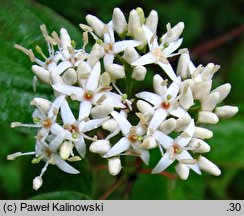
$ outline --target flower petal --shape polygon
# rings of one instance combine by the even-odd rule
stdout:
[[[61,114],[62,120],[64,124],[68,124],[70,125],[75,123],[75,121],[76,121],[74,116],[66,100],[64,100],[61,106]]]
[[[52,118],[57,115],[57,111],[58,111],[65,97],[65,95],[61,95],[57,97],[53,102],[48,112],[48,117],[51,118]]]
[[[99,127],[107,120],[110,118],[108,117],[104,117],[106,118],[96,119],[90,120],[84,123],[83,127],[82,132],[85,132],[90,131]]]
[[[179,48],[182,43],[183,39],[181,38],[173,42],[170,42],[168,47],[163,50],[166,55],[167,56],[168,56],[172,53],[177,49]]]
[[[170,160],[169,155],[169,154],[167,151],[160,160],[156,166],[152,171],[152,173],[159,173],[163,171],[174,162],[174,160]]]
[[[59,157],[59,155],[55,154],[52,156],[55,162],[57,167],[63,171],[67,173],[73,174],[77,174],[80,173],[80,172],[71,166]]]
[[[186,132],[187,136],[180,135],[177,139],[176,137],[177,140],[177,143],[182,147],[184,147],[188,145],[191,140],[193,136],[195,131],[195,127],[194,120],[191,120],[190,124],[187,127],[184,132],[185,134]]]
[[[137,97],[142,99],[146,101],[147,101],[155,106],[157,106],[162,102],[162,98],[158,95],[157,94],[145,91],[139,93],[137,93],[136,96]]]
[[[147,165],[149,164],[150,156],[150,154],[148,150],[142,150],[141,152],[141,156],[140,156],[143,162]]]
[[[173,110],[172,109],[169,113],[174,116],[179,118],[182,117],[190,117],[190,116],[187,111],[186,112],[183,108],[179,107],[177,109]]]
[[[59,84],[54,84],[56,85],[52,85],[53,89],[61,93],[69,96],[74,95],[75,95],[76,98],[75,99],[79,101],[82,101],[84,93],[84,90],[82,88],[74,86],[65,85]]]
[[[60,76],[64,71],[73,66],[71,62],[69,61],[65,61],[61,62],[61,63],[57,65],[57,71]]]
[[[188,159],[193,160],[193,158],[188,151],[184,150],[181,152],[181,153],[176,155],[176,158],[178,161]],[[196,164],[192,165],[188,165],[187,163],[187,167],[188,166],[197,173],[200,174],[201,174],[201,172],[199,166]]]
[[[60,134],[56,136],[49,144],[50,149],[54,152],[56,152],[59,147],[62,143],[64,139],[64,134]]]
[[[119,95],[113,92],[105,92],[104,94],[106,95],[106,99],[101,103],[105,105],[107,104],[108,105],[112,105],[114,107],[122,108],[126,108],[126,106],[120,101],[122,101],[122,97]],[[97,94],[97,97],[95,98],[96,102],[103,94],[102,92],[101,94]]]
[[[79,114],[79,118],[78,116],[79,121],[82,120],[90,115],[90,113],[92,105],[90,101],[83,101],[80,103]]]
[[[94,91],[98,86],[99,79],[101,71],[101,66],[99,61],[98,61],[91,72],[86,84],[86,89],[92,91]]]
[[[175,73],[170,63],[166,63],[160,62],[158,60],[157,64],[162,68],[172,81],[177,82],[175,83],[179,82]]]
[[[63,127],[56,123],[53,123],[50,129],[51,133],[55,135],[58,135],[66,133],[63,131],[65,131]]]
[[[158,46],[157,37],[152,38],[154,35],[152,31],[147,26],[143,25],[142,27],[146,38],[148,43],[149,49],[150,51],[156,48],[158,48]]]
[[[113,64],[114,59],[114,55],[112,54],[105,54],[104,59],[104,64],[105,68],[110,65]]]
[[[132,126],[128,120],[123,116],[119,113],[115,111],[112,111],[111,114],[113,117],[117,122],[118,123],[121,130],[124,136],[127,136],[128,135],[130,130]]]
[[[104,33],[103,37],[104,39],[104,43],[108,44],[110,43],[114,43],[115,40],[114,37],[113,22],[111,21],[107,24],[108,30],[108,31]]]
[[[131,63],[131,65],[136,66],[145,65],[150,64],[158,62],[157,61],[156,57],[151,53],[150,52],[142,56],[135,61]]]
[[[130,144],[129,140],[125,137],[122,138],[102,157],[108,158],[106,157],[112,157],[118,155],[123,152],[127,150],[128,148],[129,150]]]
[[[86,153],[86,145],[83,137],[81,136],[79,136],[79,140],[75,142],[74,143],[76,149],[79,154],[82,158],[84,158]]]
[[[172,83],[167,90],[166,95],[167,97],[167,95],[171,95],[171,101],[175,99],[177,96],[179,92],[180,86],[180,77],[178,77],[178,82],[172,82]]]
[[[173,139],[160,131],[156,130],[153,135],[154,138],[166,149],[170,148],[173,144],[174,143],[174,139]]]
[[[123,51],[128,47],[136,47],[140,45],[141,43],[139,41],[133,40],[122,40],[124,41],[120,41],[113,44],[113,50],[114,54],[117,54]]]
[[[156,110],[149,124],[148,129],[149,134],[151,129],[154,132],[164,120],[167,116],[168,115],[167,111],[163,110],[165,109],[160,108],[156,109]]]

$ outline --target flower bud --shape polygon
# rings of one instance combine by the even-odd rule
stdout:
[[[200,111],[198,115],[198,121],[201,123],[214,124],[218,123],[219,120],[217,115],[214,113],[207,111]]]
[[[93,119],[102,118],[103,118],[109,115],[113,110],[113,106],[108,104],[101,104],[103,105],[98,105],[92,108],[91,111],[91,115]]]
[[[214,65],[213,63],[209,63],[203,70],[201,73],[202,80],[205,81],[212,79],[212,77],[214,74],[215,73],[219,70],[220,66],[218,65]]]
[[[131,10],[130,15],[129,13],[128,29],[128,35],[133,36],[135,36],[135,30],[140,27],[141,27],[140,18],[136,10]]]
[[[190,87],[188,87],[186,91],[185,89],[179,100],[179,104],[186,110],[187,110],[192,106],[194,105],[194,100],[192,92]]]
[[[113,80],[115,80],[120,79],[125,77],[125,70],[123,66],[116,64],[112,64],[107,66],[107,71],[110,75]]]
[[[62,159],[65,160],[69,158],[72,152],[74,146],[72,142],[68,141],[66,141],[61,144],[59,154]]]
[[[139,54],[137,52],[134,47],[127,47],[124,52],[123,58],[129,63],[131,63],[139,58]]]
[[[189,167],[187,165],[180,163],[178,163],[175,167],[175,169],[177,173],[180,178],[180,179],[184,180],[188,180],[187,179],[189,175]]]
[[[64,82],[62,78],[58,73],[54,72],[53,71],[50,75],[52,76],[50,76],[51,78],[51,83],[54,84],[64,84]]]
[[[112,19],[113,23],[113,27],[116,32],[120,35],[126,32],[127,30],[127,26],[128,28],[127,23],[125,17],[122,11],[118,8],[114,8],[113,13]]]
[[[98,37],[103,37],[105,24],[99,19],[95,16],[89,14],[89,15],[86,16],[86,20],[88,24],[92,27],[96,35],[100,36]]]
[[[145,22],[145,17],[143,9],[141,7],[137,7],[136,9],[136,13],[137,12],[140,19],[140,24],[144,24]]]
[[[48,112],[51,106],[51,102],[49,100],[42,98],[34,98],[30,103],[30,105],[37,106],[35,107],[40,107],[42,111],[44,111],[46,113]]]
[[[166,84],[167,84],[167,80],[164,80],[159,74],[155,74],[157,75],[154,75],[153,80],[153,86],[155,93],[156,93],[160,95],[165,94],[167,89]]]
[[[175,130],[176,126],[176,120],[174,118],[170,118],[162,122],[160,126],[159,127],[160,131],[161,131],[166,134],[168,134]]]
[[[132,78],[139,81],[143,81],[145,78],[147,70],[144,66],[137,66],[133,68]]]
[[[234,106],[230,106],[226,105],[226,106],[217,107],[215,110],[215,114],[220,118],[230,118],[234,116],[238,111],[238,107]]]
[[[157,147],[157,142],[155,138],[151,136],[147,136],[149,137],[144,138],[143,142],[140,144],[140,148],[148,149],[152,149]]]
[[[152,10],[146,20],[146,21],[145,25],[151,30],[153,34],[155,34],[157,30],[158,20],[158,13],[154,10]]]
[[[98,140],[92,143],[91,144],[89,150],[94,153],[103,154],[107,153],[111,147],[109,141],[107,140]]]
[[[148,103],[142,100],[138,100],[137,103],[137,107],[139,111],[143,114],[147,113],[146,114],[146,116],[152,116],[154,111],[152,108],[152,106]]]
[[[200,99],[207,96],[209,93],[211,89],[212,83],[212,81],[210,80],[208,81],[200,82],[196,82],[194,85],[193,90],[193,94],[195,99]]]
[[[220,96],[218,103],[222,102],[227,96],[230,92],[231,88],[231,85],[229,83],[225,83],[227,84],[224,84],[218,87],[211,92],[217,92],[221,95]]]
[[[189,124],[190,124],[191,120],[192,119],[188,116],[184,116],[179,118],[176,120],[176,126],[175,131],[177,132],[184,131]]]
[[[65,84],[70,85],[75,85],[73,84],[77,83],[77,72],[72,68],[70,68],[66,70],[62,76],[62,78]]]
[[[220,96],[221,95],[217,92],[212,92],[214,93],[211,93],[207,96],[203,98],[202,97],[201,104],[201,109],[205,111],[213,111],[217,104],[219,100]]]
[[[205,153],[210,151],[210,146],[204,141],[200,139],[196,138],[192,138],[191,142],[189,143],[188,147],[193,148],[193,150],[192,151],[196,153]]]
[[[37,65],[33,65],[31,68],[33,72],[39,80],[47,84],[50,84],[50,72],[43,68]]]
[[[38,176],[34,178],[33,181],[33,189],[36,190],[37,190],[42,186],[43,182],[42,177],[40,176]]]
[[[67,49],[67,47],[71,47],[71,39],[66,29],[65,28],[61,28],[60,33],[61,46],[63,49]]]
[[[168,42],[172,42],[178,40],[176,39],[180,39],[179,38],[182,33],[184,29],[184,23],[182,22],[177,23],[173,28],[170,28],[170,37],[168,32],[161,37],[160,40],[162,41],[166,38],[167,43]]]
[[[182,79],[187,79],[185,78],[189,77],[190,74],[189,73],[188,66],[189,68],[190,59],[189,52],[183,52],[180,56],[177,67],[177,75],[181,76]]]
[[[120,158],[116,157],[114,157],[109,159],[108,160],[108,170],[111,175],[116,176],[120,171],[122,167],[121,165],[121,161]]]
[[[113,132],[118,128],[118,124],[116,120],[112,119],[110,119],[106,121],[102,124],[102,128],[111,132]]]
[[[102,55],[101,52],[101,48],[99,44],[95,43],[92,48],[89,56],[87,60],[87,63],[92,67],[94,67],[97,62],[98,62]]]
[[[213,137],[213,132],[205,128],[199,127],[195,127],[194,137],[202,139],[209,139]]]
[[[213,163],[206,158],[202,156],[200,156],[197,163],[198,163],[199,166],[201,170],[203,170],[213,175],[218,176],[221,174],[221,170]]]
[[[135,29],[134,32],[134,39],[137,41],[141,42],[141,45],[136,47],[140,50],[141,50],[145,47],[147,43],[147,39],[146,38],[143,30],[142,27],[139,27]]]

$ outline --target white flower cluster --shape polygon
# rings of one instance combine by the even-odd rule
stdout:
[[[36,63],[31,67],[34,74],[34,87],[37,80],[44,82],[53,88],[55,98],[52,102],[42,98],[34,98],[30,104],[36,107],[32,115],[34,124],[23,124],[19,122],[13,122],[11,126],[16,127],[20,126],[37,128],[35,148],[33,152],[23,153],[19,152],[9,155],[7,159],[12,160],[21,155],[35,155],[33,163],[45,161],[44,167],[39,175],[33,181],[33,189],[38,190],[42,184],[42,177],[49,164],[55,165],[65,172],[75,174],[80,172],[67,163],[81,160],[85,157],[88,144],[90,152],[95,153],[108,160],[108,169],[111,175],[117,175],[122,167],[120,157],[126,155],[132,155],[140,157],[145,164],[149,163],[151,149],[157,148],[162,156],[151,173],[160,173],[176,161],[175,169],[181,179],[188,179],[190,169],[201,175],[201,169],[215,175],[220,175],[221,172],[218,167],[206,158],[202,154],[210,151],[210,147],[205,141],[213,136],[213,132],[205,128],[206,124],[216,124],[220,118],[230,118],[239,111],[237,107],[220,105],[229,93],[231,86],[227,83],[212,90],[212,77],[218,70],[220,66],[210,63],[205,66],[200,65],[196,67],[191,60],[187,49],[182,49],[176,52],[182,42],[181,34],[184,28],[184,23],[180,22],[173,27],[169,24],[166,25],[167,32],[159,39],[156,34],[158,22],[158,14],[153,9],[146,19],[143,11],[140,7],[130,12],[128,22],[120,8],[114,8],[112,19],[107,25],[93,15],[86,15],[88,25],[79,24],[83,31],[83,49],[76,49],[75,44],[71,39],[66,29],[62,28],[59,35],[55,32],[49,34],[45,26],[41,25],[41,31],[48,47],[49,56],[45,55],[40,47],[36,45],[36,51],[42,59],[36,58],[33,52],[19,45],[14,46],[28,55],[31,61]],[[154,92],[143,91],[131,96],[133,80],[144,81],[148,69],[146,65],[159,65],[153,79]],[[169,61],[169,57],[180,55],[176,73]],[[128,118],[131,114],[139,119],[136,124],[132,124]],[[118,82],[125,82],[124,94],[118,87]],[[103,137],[94,135],[97,129],[102,131]],[[71,104],[77,104],[80,109],[76,113]],[[89,48],[89,39],[95,43]]]

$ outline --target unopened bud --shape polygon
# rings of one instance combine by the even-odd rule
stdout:
[[[205,128],[199,127],[195,127],[194,137],[202,139],[209,139],[213,137],[213,132]]]
[[[146,115],[147,116],[152,116],[154,111],[151,105],[148,103],[142,100],[138,100],[137,103],[137,107],[138,109],[141,113]]]
[[[115,80],[120,79],[125,77],[125,70],[123,66],[116,64],[111,64],[107,66],[107,71],[110,75],[113,80]]]
[[[184,131],[186,128],[190,123],[191,122],[191,118],[187,116],[185,116],[178,118],[176,121],[176,126],[175,131],[177,132]]]
[[[234,116],[238,111],[238,107],[234,106],[230,106],[226,105],[226,106],[217,107],[215,110],[215,114],[220,118],[230,118]]]
[[[145,34],[142,28],[143,27],[137,27],[134,31],[134,39],[137,41],[141,42],[141,45],[136,47],[139,48],[137,49],[141,50],[145,47],[147,43],[147,38],[146,40]]]
[[[69,158],[72,152],[74,146],[72,142],[68,141],[66,141],[62,143],[60,149],[60,153],[59,151],[60,157],[64,160],[65,160]]]
[[[157,30],[158,20],[158,13],[154,10],[152,10],[146,20],[145,25],[151,30],[153,34],[155,34]]]
[[[198,121],[201,123],[214,124],[218,123],[219,120],[217,115],[214,113],[207,111],[200,111],[198,115]]]
[[[118,174],[120,171],[122,167],[121,165],[121,161],[120,158],[116,157],[115,157],[108,159],[108,170],[110,174],[114,176]]]
[[[122,11],[118,8],[114,8],[113,13],[112,19],[113,23],[114,30],[120,35],[126,32],[127,30],[127,23],[124,15]]]
[[[184,23],[182,22],[178,22],[180,23],[177,23],[174,27],[170,29],[170,33],[169,35],[169,31],[165,34],[162,36],[160,40],[162,41],[167,35],[167,37],[166,41],[168,42],[172,42],[178,40],[176,39],[180,39],[179,38],[182,33],[184,29]]]
[[[202,156],[200,156],[198,160],[198,164],[201,170],[203,170],[213,175],[218,176],[221,174],[221,170],[213,163],[206,158]]]
[[[175,169],[177,173],[180,178],[180,179],[185,180],[188,178],[189,174],[189,168],[186,164],[180,163],[178,163],[175,168]]]
[[[217,104],[219,100],[220,96],[221,95],[217,92],[212,92],[214,93],[211,93],[207,96],[203,98],[202,97],[201,104],[201,109],[205,111],[213,111]]]
[[[89,15],[86,16],[86,20],[87,22],[93,29],[97,36],[98,35],[99,37],[103,37],[105,24],[99,19],[95,16],[89,14]]]
[[[33,65],[31,68],[33,72],[39,80],[47,84],[50,84],[50,72],[43,68],[37,65]]]
[[[128,29],[128,33],[130,36],[134,36],[135,34],[135,30],[140,27],[141,27],[140,18],[136,10],[131,10],[130,15],[129,13]]]
[[[220,95],[218,103],[222,102],[228,95],[229,94],[231,89],[231,85],[229,83],[225,83],[227,84],[224,84],[218,87],[211,92],[218,92]]]
[[[37,106],[35,107],[40,107],[42,111],[44,111],[46,114],[49,110],[51,105],[51,102],[49,100],[42,98],[34,98],[30,103],[30,105]]]
[[[108,140],[100,140],[96,141],[92,143],[91,144],[89,150],[94,153],[103,154],[107,153],[110,149],[111,148],[110,144]]]
[[[193,148],[193,150],[192,151],[196,153],[205,153],[210,151],[210,146],[204,141],[200,139],[196,138],[192,138],[192,139],[188,146],[191,148]]]
[[[132,78],[136,80],[140,81],[144,80],[146,75],[147,69],[143,66],[137,66],[133,68]]]
[[[42,177],[40,176],[38,176],[34,178],[33,181],[33,189],[36,190],[37,190],[42,186],[43,182]]]
[[[61,28],[60,33],[60,35],[61,45],[63,49],[68,49],[68,47],[71,47],[71,39],[66,29],[65,28]]]
[[[160,95],[165,94],[167,88],[166,86],[166,82],[164,82],[168,80],[164,80],[159,74],[155,74],[157,75],[154,75],[153,80],[153,86],[155,93],[159,94]]]
[[[194,100],[191,88],[189,86],[185,92],[184,91],[179,100],[179,104],[186,110],[187,110],[192,106],[194,105]]]
[[[157,142],[155,138],[151,136],[147,136],[149,137],[146,137],[140,145],[141,148],[150,149],[156,148],[157,146]]]
[[[175,130],[176,126],[176,120],[174,118],[170,118],[162,122],[160,126],[159,127],[160,131],[161,131],[166,134],[168,134]]]
[[[101,48],[99,44],[95,43],[92,48],[89,56],[87,60],[87,63],[92,67],[94,67],[97,62],[98,62],[102,55],[101,54],[101,50],[100,50]]]
[[[113,132],[118,128],[118,124],[117,121],[114,120],[114,119],[110,119],[106,121],[102,124],[102,128],[111,132]]]
[[[109,115],[113,110],[113,106],[108,104],[101,104],[103,105],[98,105],[92,108],[91,113],[92,118],[95,119],[99,118],[103,118]]]
[[[66,70],[62,76],[62,78],[65,84],[70,85],[75,85],[73,84],[77,83],[77,72],[72,68],[70,68]]]
[[[131,63],[139,58],[139,54],[137,52],[134,47],[127,47],[124,52],[123,58],[129,63]]]
[[[177,71],[177,75],[181,76],[182,79],[187,79],[185,78],[189,77],[190,74],[188,69],[190,61],[190,59],[189,52],[185,52],[181,54],[178,62]]]
[[[207,96],[209,93],[211,89],[212,83],[212,81],[210,80],[208,81],[200,82],[196,82],[194,85],[193,90],[193,94],[195,99],[202,99],[202,98]]]

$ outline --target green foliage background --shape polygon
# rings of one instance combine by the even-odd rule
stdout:
[[[18,151],[31,151],[34,143],[34,131],[27,129],[9,129],[11,121],[31,122],[31,114],[33,110],[28,104],[34,96],[42,96],[46,98],[50,98],[51,89],[39,83],[35,94],[32,89],[32,79],[31,64],[26,56],[14,49],[13,45],[17,43],[32,49],[37,44],[46,47],[39,30],[39,25],[45,23],[50,31],[57,30],[64,26],[76,42],[81,45],[81,32],[78,27],[78,23],[85,23],[85,14],[90,13],[96,15],[106,22],[111,19],[113,8],[119,6],[127,16],[130,10],[139,6],[144,9],[146,16],[152,8],[158,11],[160,19],[159,32],[163,33],[168,22],[175,24],[179,21],[184,21],[186,26],[183,36],[184,40],[183,46],[194,51],[196,47],[222,35],[244,24],[242,1],[204,0],[193,1],[171,0],[162,1],[152,0],[137,1],[113,0],[101,1],[97,0],[91,1],[65,0],[38,0],[34,1],[26,0],[0,0],[0,140],[0,199],[98,199],[113,183],[116,178],[110,176],[106,170],[96,171],[92,167],[106,163],[106,161],[93,157],[76,164],[76,168],[80,170],[81,174],[75,176],[64,173],[55,167],[50,167],[44,176],[44,183],[42,188],[36,192],[32,190],[32,178],[39,174],[43,164],[34,165],[30,163],[31,158],[27,157],[20,158],[14,161],[6,161],[6,155]],[[213,177],[207,174],[200,176],[191,173],[188,181],[168,179],[164,176],[144,174],[129,175],[129,181],[123,182],[117,190],[109,196],[109,199],[244,199],[244,98],[243,93],[244,87],[244,43],[243,34],[229,40],[216,48],[198,55],[193,52],[192,57],[196,63],[205,64],[209,62],[220,64],[222,68],[215,77],[215,85],[229,81],[232,85],[232,91],[225,103],[238,106],[240,110],[236,116],[229,120],[221,120],[219,124],[210,128],[214,131],[214,136],[209,142],[213,150],[206,155],[221,168],[223,174],[219,177]],[[126,164],[133,170],[133,163]]]

